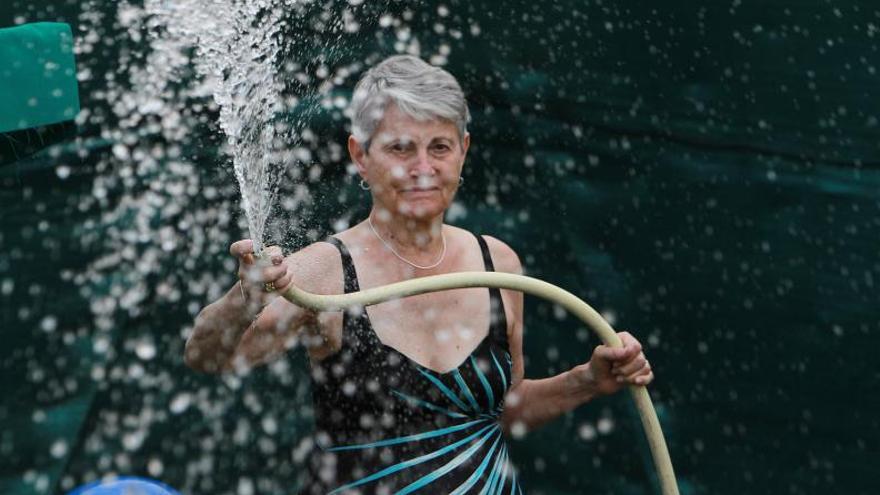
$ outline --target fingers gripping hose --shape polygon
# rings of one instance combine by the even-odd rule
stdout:
[[[622,343],[611,326],[589,305],[569,292],[544,281],[525,276],[498,272],[460,272],[414,279],[342,295],[319,295],[306,292],[292,285],[282,295],[294,304],[317,311],[337,311],[352,307],[368,306],[387,301],[425,293],[461,288],[484,287],[514,290],[549,300],[561,306],[578,317],[599,336],[603,343],[611,347],[621,347]],[[663,495],[678,495],[678,489],[671,461],[656,413],[645,386],[630,385],[629,389],[638,410],[649,444]]]

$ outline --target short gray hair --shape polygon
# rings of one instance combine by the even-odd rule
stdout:
[[[464,139],[469,113],[465,96],[457,80],[448,72],[441,68],[433,66],[417,57],[410,55],[397,55],[387,58],[366,72],[356,85],[349,109],[354,138],[367,150],[384,112],[389,102],[393,102],[405,114],[419,121],[427,121],[439,119],[450,121],[456,125],[460,140]]]

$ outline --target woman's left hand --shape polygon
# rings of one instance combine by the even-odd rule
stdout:
[[[604,345],[599,345],[594,349],[591,360],[585,365],[586,369],[580,374],[583,378],[582,386],[588,386],[600,394],[613,394],[627,385],[647,385],[652,382],[654,377],[650,364],[642,351],[642,347],[639,341],[626,331],[616,333],[623,343],[623,347],[615,348]]]

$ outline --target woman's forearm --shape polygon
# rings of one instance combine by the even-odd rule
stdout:
[[[187,365],[196,370],[211,373],[219,372],[226,369],[244,333],[252,323],[256,315],[246,300],[245,302],[237,283],[221,298],[203,309],[196,318],[193,333],[186,342],[184,358]]]
[[[510,390],[505,398],[505,407],[502,417],[502,424],[505,432],[520,433],[516,430],[524,427],[525,431],[532,431],[581,405],[595,398],[598,394],[595,388],[588,385],[589,381],[574,375],[578,373],[590,373],[589,364],[576,367],[566,372],[547,378],[534,380],[524,379],[514,388]]]

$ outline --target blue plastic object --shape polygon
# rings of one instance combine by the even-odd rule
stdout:
[[[145,478],[135,477],[118,477],[111,480],[93,482],[79,487],[68,493],[67,495],[180,495],[177,491],[161,482]]]

